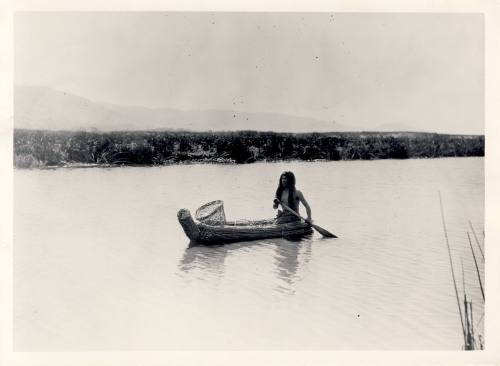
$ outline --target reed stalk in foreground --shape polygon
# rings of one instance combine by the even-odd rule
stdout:
[[[484,261],[485,257],[483,251],[481,248],[479,241],[477,237],[474,229],[470,220],[469,219],[469,224],[471,228],[472,232],[478,247]],[[483,232],[483,238],[484,236],[484,230]],[[470,241],[470,238],[469,239]]]
[[[466,335],[465,339],[465,343],[463,347],[464,350],[473,350],[477,349],[477,346],[474,334],[473,314],[472,309],[472,301],[467,301],[467,296],[465,286],[465,274],[462,257],[461,259],[462,269],[463,293],[464,311],[465,331]],[[481,347],[482,349],[482,342]]]
[[[481,291],[483,298],[483,300],[485,300],[485,296],[481,278],[479,269],[474,250],[473,249],[469,232],[467,232],[468,239],[470,246],[470,247],[474,261],[478,278]]]
[[[462,271],[463,301],[464,313],[463,315],[460,302],[454,270],[451,252],[446,225],[442,201],[441,192],[438,190],[440,205],[443,228],[447,246],[451,270],[454,287],[464,340],[463,350],[468,350],[483,349],[483,339],[481,334],[478,335],[479,343],[479,349],[476,342],[473,312],[472,307],[472,301],[467,301],[467,296],[465,282],[465,274],[462,257],[461,259]],[[470,237],[470,235],[467,231],[470,246],[474,260],[481,290],[484,299],[485,297],[479,270],[475,254]],[[483,314],[476,327],[477,328],[484,315]]]
[[[463,317],[461,308],[460,303],[457,286],[454,270],[451,252],[445,220],[443,207],[441,193],[442,192],[438,191],[439,195],[440,206],[441,212],[442,221],[444,233],[447,246],[450,264],[455,293],[460,318],[463,335],[464,339],[464,343],[467,344],[467,340]]]

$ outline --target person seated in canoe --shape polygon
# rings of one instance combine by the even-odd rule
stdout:
[[[285,205],[297,213],[299,213],[299,206],[301,202],[304,206],[307,213],[307,221],[311,223],[312,222],[311,213],[311,209],[301,191],[296,189],[295,186],[296,181],[293,173],[289,171],[286,171],[281,174],[275,196],[273,208],[277,210],[281,203],[282,209],[278,211],[277,220],[278,223],[286,223],[296,221],[300,221],[300,218],[295,215],[284,206]]]

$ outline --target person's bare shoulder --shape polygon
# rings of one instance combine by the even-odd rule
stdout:
[[[303,195],[301,191],[300,190],[296,190],[297,197],[301,199],[303,199]]]

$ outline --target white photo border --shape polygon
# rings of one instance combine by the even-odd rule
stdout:
[[[98,0],[20,0],[4,3],[0,9],[0,107],[0,270],[1,276],[0,299],[0,364],[8,366],[69,365],[73,366],[132,365],[305,365],[359,364],[368,365],[379,364],[418,365],[422,364],[443,365],[500,365],[500,290],[500,199],[500,112],[500,80],[499,76],[500,56],[500,2],[492,0],[446,1],[408,1],[384,0],[375,2],[367,0],[337,1],[308,0],[296,3],[265,0],[238,2],[227,0],[208,1]],[[13,18],[16,11],[209,11],[322,12],[368,12],[477,13],[484,14],[485,28],[485,189],[486,277],[485,334],[486,350],[473,352],[453,351],[440,352],[432,351],[325,351],[255,352],[239,351],[183,352],[13,352],[13,288],[12,284],[13,262],[13,141]]]

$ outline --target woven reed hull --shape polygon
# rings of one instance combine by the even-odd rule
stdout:
[[[180,210],[178,214],[179,221],[189,239],[194,242],[202,244],[216,244],[255,240],[271,238],[278,238],[282,237],[296,239],[313,233],[312,229],[310,225],[302,222],[295,222],[283,224],[278,224],[272,219],[255,221],[251,223],[241,222],[228,222],[224,225],[218,226],[212,226],[201,223],[194,222],[188,210]]]

